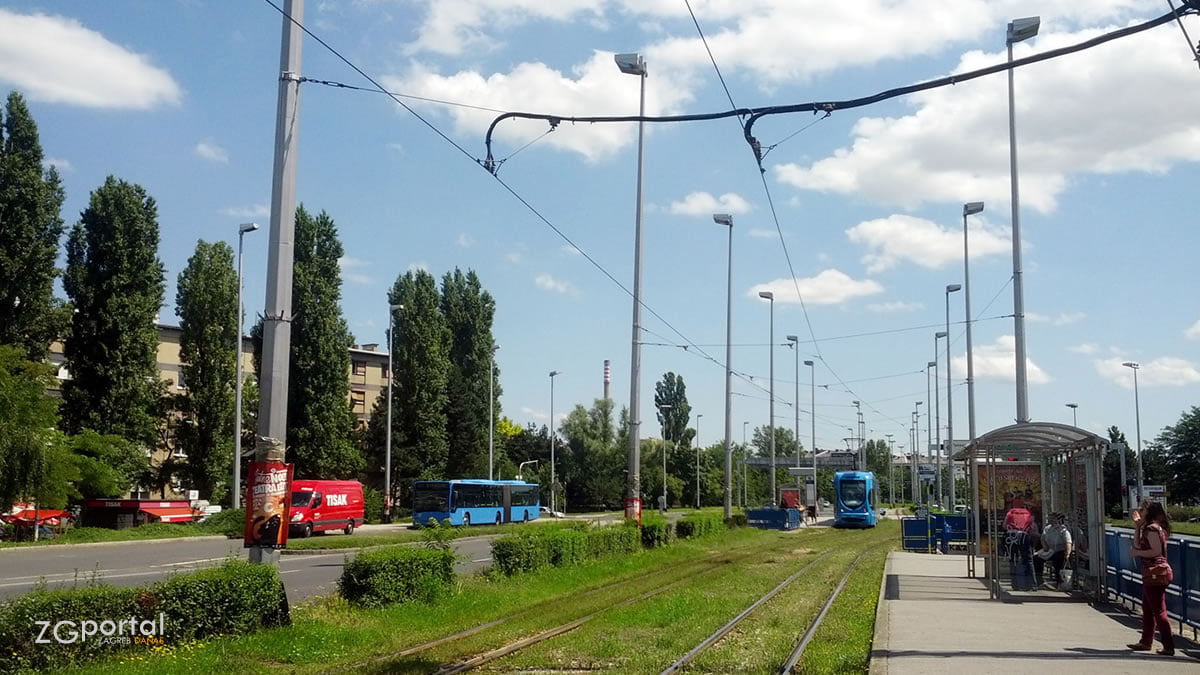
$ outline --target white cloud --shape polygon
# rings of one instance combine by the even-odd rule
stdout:
[[[148,58],[111,42],[102,35],[71,18],[41,14],[24,15],[0,8],[0,34],[5,36],[0,43],[0,81],[26,93],[33,100],[109,109],[147,109],[163,104],[178,104],[183,91],[167,71],[152,65]]]
[[[71,172],[75,169],[69,160],[59,158],[47,157],[43,159],[42,164],[43,168],[46,169],[53,167],[60,173],[66,173]]]
[[[523,262],[523,257],[522,253],[518,252],[511,252],[504,255],[507,261],[513,264],[519,264]]]
[[[207,160],[220,163],[228,163],[229,157],[228,151],[218,145],[210,138],[198,142],[194,149],[195,154],[200,157]]]
[[[1098,345],[1091,343],[1084,343],[1069,347],[1068,350],[1075,353],[1086,355],[1091,355],[1096,353],[1100,350]]]
[[[269,206],[265,203],[247,206],[229,207],[219,210],[222,215],[235,218],[267,218],[270,214]]]
[[[522,406],[521,411],[526,417],[538,422],[545,422],[549,420],[549,415],[546,411],[526,406]]]
[[[954,227],[944,227],[931,221],[906,215],[895,214],[885,218],[861,222],[845,231],[851,242],[864,245],[868,251],[861,260],[872,274],[892,268],[903,260],[934,270],[949,264],[962,261],[963,237],[961,229]],[[986,226],[976,219],[968,225],[971,259],[992,255],[1011,254],[1011,235],[1007,229]]]
[[[1016,75],[1022,205],[1043,213],[1052,212],[1072,173],[1164,172],[1180,162],[1200,160],[1200,127],[1195,126],[1193,113],[1200,105],[1194,62],[1180,54],[1179,35],[1157,30],[1022,69]],[[1007,97],[1007,78],[991,76],[913,95],[904,100],[915,112],[901,117],[862,117],[854,126],[852,144],[808,165],[785,164],[774,167],[777,179],[803,189],[858,195],[874,201],[912,209],[925,202],[958,203],[969,197],[1003,209],[1009,200],[1007,109],[1002,103]],[[1018,57],[1080,42],[1104,32],[1098,28],[1067,33],[1043,22],[1043,36],[1014,47]],[[972,51],[962,56],[956,73],[1005,61],[1005,53]],[[1139,106],[1112,106],[1113,90],[1119,89],[1123,100],[1156,102],[1151,111]]]
[[[1197,320],[1192,326],[1185,330],[1185,335],[1187,338],[1195,340],[1200,339],[1200,320]]]
[[[806,305],[821,305],[838,304],[854,298],[882,293],[884,289],[880,284],[870,279],[856,280],[836,269],[826,269],[814,277],[799,279],[795,282],[788,277],[753,286],[748,296],[757,298],[760,291],[772,291],[776,302],[789,303],[799,303],[800,299],[796,294],[797,285]]]
[[[566,254],[575,256],[582,255],[582,252],[576,247],[572,245],[568,244],[564,244],[560,250]]]
[[[1010,335],[1002,335],[993,344],[975,346],[973,350],[973,363],[974,373],[977,378],[989,378],[1012,382],[1016,380],[1015,369],[1016,365],[1015,348],[1015,338]],[[1052,378],[1027,356],[1026,361],[1026,370],[1028,382],[1034,384],[1044,384],[1050,382]],[[966,373],[966,354],[953,358],[955,372]]]
[[[508,72],[488,75],[466,70],[444,76],[421,64],[414,64],[403,75],[384,75],[381,80],[385,87],[415,95],[444,100],[461,101],[496,109],[545,111],[566,116],[579,115],[634,114],[638,109],[640,92],[635,79],[621,73],[614,64],[612,52],[595,51],[587,61],[576,65],[568,75],[539,62],[518,63]],[[578,153],[590,162],[609,156],[632,141],[637,133],[635,124],[607,124],[571,125],[559,124],[555,131],[540,139],[535,147],[546,146]],[[652,115],[671,111],[690,98],[690,79],[682,75],[648,78],[646,90],[646,113]],[[496,127],[494,150],[496,159],[543,135],[549,127],[546,122],[533,120],[507,120]],[[495,112],[459,107],[446,111],[443,105],[435,109],[452,117],[456,133],[472,137],[481,137],[496,116]]]
[[[1147,362],[1141,362],[1137,377],[1139,387],[1158,387],[1185,386],[1200,383],[1200,368],[1193,362],[1178,357],[1159,357]],[[1120,357],[1094,361],[1095,368],[1100,375],[1127,389],[1132,389],[1134,385],[1133,369],[1121,365],[1130,360]]]
[[[552,3],[541,0],[483,0],[465,1],[427,0],[427,13],[418,31],[419,38],[406,49],[410,53],[426,51],[447,55],[460,55],[470,51],[496,49],[496,36],[486,33],[485,29],[509,28],[534,20],[568,21],[580,13],[590,13],[596,17],[602,16],[603,4],[590,0],[556,0]]]
[[[539,288],[561,294],[574,296],[578,295],[578,290],[570,283],[566,281],[556,279],[548,274],[541,274],[535,278],[535,283]]]
[[[456,244],[460,247],[464,248],[468,248],[474,245],[475,241],[473,237],[466,233],[460,233],[456,240]]]
[[[750,238],[767,239],[773,239],[778,237],[778,232],[775,230],[763,228],[750,228],[746,233]]]
[[[735,193],[726,193],[716,197],[709,193],[701,191],[688,194],[683,200],[672,202],[669,208],[670,213],[681,215],[709,216],[714,213],[741,214],[749,211],[752,207],[744,198]]]
[[[892,302],[868,304],[867,309],[872,312],[881,313],[888,313],[911,312],[917,311],[924,309],[924,305],[919,302],[890,301]]]
[[[1056,326],[1064,326],[1076,323],[1086,318],[1086,314],[1082,312],[1074,312],[1060,313],[1053,316],[1035,312],[1025,312],[1026,321],[1038,323],[1050,323]]]
[[[427,262],[422,260],[423,261],[416,261],[408,265],[406,269],[409,272],[429,272],[429,267]]]
[[[343,280],[352,283],[362,285],[370,285],[374,280],[361,270],[369,266],[370,262],[345,255],[337,260]]]

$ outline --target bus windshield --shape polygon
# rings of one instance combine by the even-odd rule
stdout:
[[[432,482],[430,483],[417,483],[414,487],[414,512],[449,512],[449,484],[445,482]]]
[[[862,480],[850,480],[841,482],[841,501],[846,507],[855,508],[862,506],[866,499],[866,483]]]

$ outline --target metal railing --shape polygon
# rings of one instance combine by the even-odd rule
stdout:
[[[1200,536],[1174,535],[1168,539],[1167,558],[1173,570],[1174,577],[1166,592],[1166,603],[1169,616],[1181,624],[1200,630]],[[1142,578],[1140,572],[1140,560],[1131,555],[1133,530],[1128,528],[1106,527],[1105,539],[1107,563],[1106,572],[1108,591],[1119,598],[1140,604],[1142,596]]]

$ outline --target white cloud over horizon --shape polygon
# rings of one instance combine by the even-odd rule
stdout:
[[[374,280],[362,270],[371,264],[367,261],[360,259],[348,255],[344,255],[338,259],[338,265],[341,272],[342,279],[347,282],[359,285],[370,285]]]
[[[537,276],[534,281],[537,286],[541,289],[564,295],[577,296],[579,293],[578,289],[572,284],[564,280],[559,280],[548,274],[544,273]]]
[[[1090,355],[1098,353],[1100,351],[1099,346],[1093,343],[1083,343],[1081,344],[1072,346],[1068,348],[1068,351],[1075,353],[1086,355]]]
[[[459,234],[455,241],[456,245],[462,248],[469,248],[475,244],[475,239],[469,234],[464,232]]]
[[[962,263],[963,237],[961,229],[942,226],[926,219],[900,214],[894,214],[885,218],[861,222],[845,231],[851,242],[865,246],[868,252],[861,258],[868,272],[873,274],[893,268],[903,260],[930,269],[936,269],[952,263]],[[1011,233],[1006,229],[990,227],[980,224],[977,219],[969,225],[970,258],[976,259],[992,255],[1011,254]]]
[[[229,159],[229,153],[210,138],[201,141],[197,143],[194,149],[195,154],[200,157],[207,160],[219,163],[228,163]]]
[[[1056,315],[1047,315],[1035,312],[1025,312],[1026,321],[1037,323],[1049,323],[1055,326],[1064,326],[1074,324],[1086,318],[1086,313],[1082,312],[1061,312]]]
[[[1137,376],[1138,387],[1178,387],[1200,383],[1200,367],[1195,363],[1182,358],[1164,356],[1141,362]],[[1122,364],[1131,360],[1120,357],[1105,359],[1098,359],[1093,362],[1098,374],[1126,389],[1133,389],[1134,385],[1133,369]]]
[[[74,168],[72,164],[69,160],[65,159],[50,157],[45,157],[42,161],[43,168],[46,169],[53,167],[60,173],[65,173],[74,171]]]
[[[688,194],[684,199],[670,203],[669,213],[680,215],[710,216],[715,213],[742,214],[751,210],[751,205],[742,197],[735,193],[726,193],[716,197],[709,193],[701,191]]]
[[[868,311],[879,313],[891,313],[912,312],[924,309],[923,303],[917,302],[893,301],[890,302],[869,304],[867,307]]]
[[[797,294],[797,286],[806,305],[826,305],[839,304],[854,298],[878,294],[884,291],[883,286],[871,279],[856,280],[837,269],[825,269],[814,277],[798,279],[794,282],[791,278],[783,278],[755,285],[748,291],[748,296],[756,298],[761,291],[769,291],[774,293],[775,302],[800,304],[800,298]]]
[[[1197,321],[1184,331],[1184,335],[1189,339],[1196,340],[1200,340],[1200,320]]]
[[[978,345],[973,348],[973,363],[975,378],[994,379],[1010,382],[1016,382],[1016,370],[1015,338],[1011,335],[1001,335],[991,344]],[[1026,360],[1026,371],[1027,379],[1030,384],[1047,384],[1053,379],[1027,355]],[[966,358],[965,354],[953,357],[954,371],[960,373],[966,373]]]
[[[236,218],[266,218],[270,216],[270,210],[268,204],[263,203],[247,206],[243,206],[227,207],[220,210],[221,215]]]
[[[116,44],[72,18],[39,13],[22,14],[0,7],[0,35],[6,36],[0,43],[0,81],[22,91],[32,100],[105,109],[148,109],[161,105],[178,105],[184,92],[167,71],[151,64],[148,58]]]

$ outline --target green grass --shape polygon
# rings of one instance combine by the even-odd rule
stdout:
[[[1171,529],[1174,534],[1180,534],[1200,536],[1200,523],[1178,522],[1171,522]],[[1133,528],[1133,521],[1125,520],[1109,520],[1107,524],[1114,527]]]
[[[824,673],[867,672],[873,643],[876,609],[884,566],[890,547],[882,546],[866,554],[851,574],[845,586],[818,629],[796,668],[800,673]]]
[[[10,541],[0,542],[0,548],[6,548],[103,542],[109,542],[166,539],[197,536],[209,536],[223,534],[219,530],[209,527],[207,523],[195,524],[163,523],[151,523],[145,525],[121,530],[91,527],[76,527],[65,530],[63,534],[47,540],[14,542]]]
[[[425,541],[427,531],[423,530],[404,530],[382,534],[363,534],[359,531],[349,537],[342,534],[318,535],[307,539],[290,537],[287,544],[287,549],[298,550],[324,550],[357,549],[369,547],[420,542]],[[561,527],[568,526],[574,521],[568,520],[537,520],[527,524],[511,523],[498,526],[492,525],[464,527],[452,527],[447,530],[451,539],[467,537],[511,534],[529,527]]]

